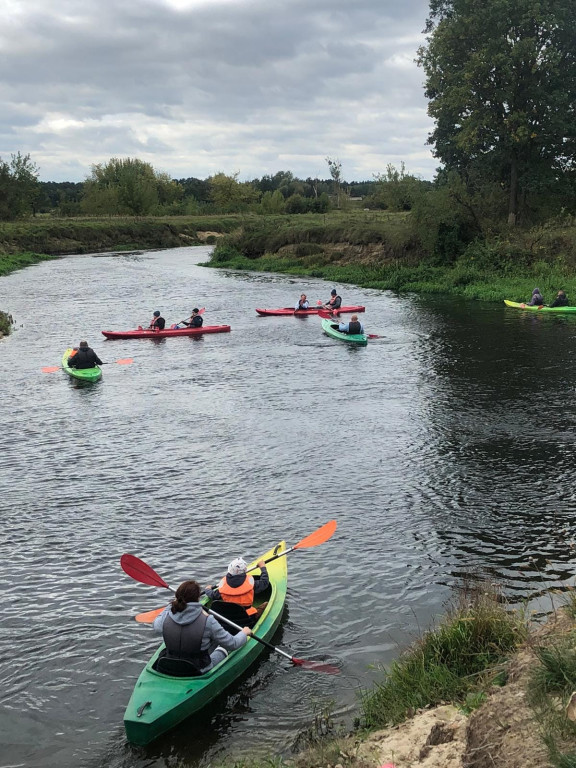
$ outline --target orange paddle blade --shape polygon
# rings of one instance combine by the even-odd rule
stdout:
[[[119,359],[115,361],[118,364],[130,364],[133,362],[133,358],[127,358],[125,359]]]
[[[56,372],[54,371],[60,370],[60,366],[48,366],[41,368],[42,372],[47,373]]]
[[[303,539],[294,546],[293,549],[313,547],[325,542],[333,535],[336,530],[337,526],[336,520],[332,520],[308,536]]]
[[[163,607],[158,609],[147,612],[141,613],[135,616],[135,620],[140,623],[152,623],[156,617],[160,615],[164,611],[165,607]]]

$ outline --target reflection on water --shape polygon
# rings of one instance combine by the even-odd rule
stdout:
[[[4,383],[0,425],[5,438],[0,467],[4,535],[0,563],[3,620],[0,630],[0,662],[3,685],[0,739],[4,763],[31,766],[203,766],[218,756],[255,750],[287,752],[313,716],[315,703],[333,698],[339,718],[352,719],[358,690],[374,680],[373,662],[388,661],[443,609],[452,587],[466,574],[484,573],[503,585],[513,602],[536,597],[572,578],[576,528],[574,516],[574,318],[528,315],[501,306],[409,297],[339,285],[344,302],[366,304],[366,330],[384,337],[354,349],[322,335],[319,318],[257,317],[255,306],[288,306],[304,290],[312,301],[326,298],[333,285],[309,278],[215,271],[196,266],[210,249],[182,249],[154,253],[71,257],[29,268],[0,280],[0,306],[13,314],[19,330],[0,344]],[[163,605],[167,593],[132,582],[118,567],[122,552],[138,553],[172,584],[189,577],[212,582],[233,556],[254,557],[284,537],[291,545],[333,517],[339,521],[336,535],[323,546],[290,554],[288,610],[276,640],[303,658],[327,658],[342,665],[339,678],[292,668],[275,654],[266,656],[203,714],[143,750],[126,745],[121,718],[136,679],[158,642],[148,627],[134,623],[133,615]],[[205,322],[231,324],[232,333],[187,339],[105,341],[99,330],[135,328],[159,308],[170,324],[189,314],[193,306],[206,306]],[[89,387],[68,380],[63,373],[41,374],[42,366],[57,364],[64,348],[86,337],[107,364],[102,381]],[[113,365],[114,359],[134,357],[132,366]],[[549,608],[548,597],[534,602],[541,611]]]

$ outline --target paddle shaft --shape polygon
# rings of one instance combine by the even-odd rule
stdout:
[[[265,646],[292,661],[294,661],[294,657],[285,652],[268,642],[254,634],[250,634],[249,637],[259,642]],[[242,632],[242,627],[232,621],[208,608],[208,613],[212,615],[217,619]]]

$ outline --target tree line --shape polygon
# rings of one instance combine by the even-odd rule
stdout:
[[[292,214],[313,212],[324,213],[333,208],[346,208],[353,201],[361,201],[365,207],[397,209],[398,201],[383,192],[382,177],[360,182],[344,182],[339,173],[329,179],[310,178],[300,180],[288,170],[242,182],[238,180],[239,173],[230,175],[219,173],[206,179],[192,177],[176,179],[154,169],[152,165],[137,158],[112,158],[106,163],[93,165],[90,174],[84,182],[41,182],[37,179],[39,171],[29,156],[17,153],[8,164],[0,159],[0,218],[6,220],[39,214],[48,214],[62,217],[86,215],[103,216],[127,215],[131,216],[217,214],[252,212],[261,213]],[[339,161],[328,160],[331,173],[335,163],[341,168]],[[405,198],[398,209],[407,209],[410,205]]]

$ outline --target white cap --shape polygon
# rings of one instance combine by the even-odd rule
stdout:
[[[231,561],[228,567],[228,574],[233,575],[239,575],[247,572],[247,564],[245,560],[241,557],[235,559]]]

